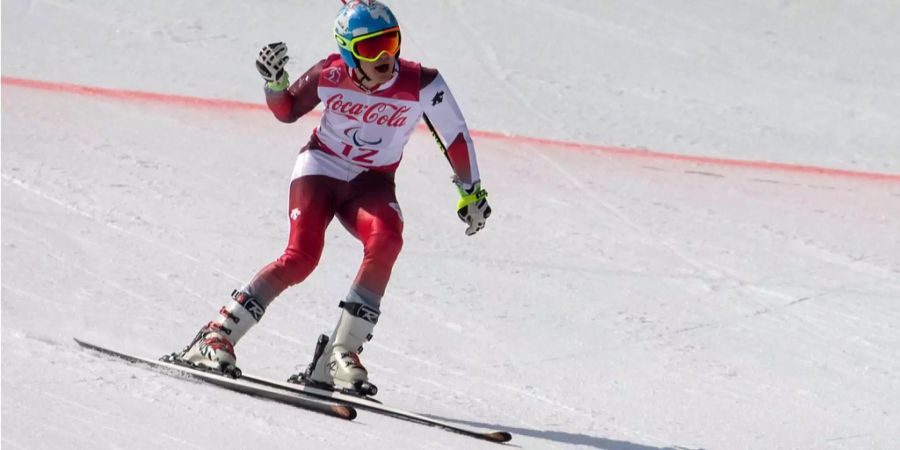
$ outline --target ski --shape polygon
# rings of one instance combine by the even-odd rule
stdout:
[[[162,373],[173,375],[186,375],[193,379],[201,381],[233,391],[289,405],[330,416],[347,420],[353,420],[357,415],[355,408],[349,404],[300,396],[282,389],[267,387],[263,384],[249,380],[233,379],[218,373],[170,363],[157,360],[144,358],[123,353],[74,338],[81,347],[88,349],[132,363],[143,364]]]
[[[290,382],[282,382],[253,376],[245,373],[240,379],[267,387],[275,388],[324,400],[329,400],[353,407],[411,422],[442,429],[459,434],[496,443],[501,443],[510,441],[512,437],[510,433],[503,431],[483,431],[454,424],[415,413],[387,406],[376,400]]]

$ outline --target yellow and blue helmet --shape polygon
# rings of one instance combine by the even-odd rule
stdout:
[[[400,41],[400,28],[395,16],[387,6],[376,0],[349,0],[344,4],[335,20],[334,33],[342,58],[350,68],[358,67],[359,60],[376,61],[384,52],[395,56],[399,53]]]

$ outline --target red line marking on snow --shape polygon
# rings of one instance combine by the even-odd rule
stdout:
[[[773,171],[779,171],[871,180],[900,182],[900,174],[878,173],[773,162],[743,160],[680,154],[640,149],[571,142],[532,137],[511,135],[496,132],[472,130],[472,136],[517,144],[556,147],[621,156],[671,160],[685,162]],[[214,108],[219,109],[268,111],[266,104],[230,100],[214,99],[131,90],[106,88],[2,76],[2,85],[41,90],[103,97],[129,101],[162,103]],[[321,115],[321,111],[314,111],[309,114],[317,117]],[[426,129],[423,124],[419,129]]]
[[[2,84],[12,86],[41,90],[95,96],[141,102],[155,102],[167,104],[177,104],[194,106],[209,107],[220,109],[249,110],[257,110],[268,111],[268,107],[264,104],[227,100],[213,99],[130,90],[96,87],[73,84],[42,81],[2,76]]]
[[[492,139],[498,139],[517,143],[544,146],[552,146],[587,151],[593,151],[613,155],[670,160],[724,166],[774,171],[778,171],[875,180],[900,182],[900,174],[869,172],[774,162],[745,160],[680,154],[632,148],[606,146],[594,144],[588,144],[522,136],[509,136],[501,133],[481,131],[471,131],[473,136]]]

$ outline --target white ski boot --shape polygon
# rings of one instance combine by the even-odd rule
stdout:
[[[367,370],[360,361],[359,356],[363,349],[363,344],[372,338],[372,333],[380,315],[379,311],[367,305],[360,303],[341,302],[339,306],[342,308],[341,316],[330,340],[323,335],[320,339],[313,363],[302,377],[308,383],[365,396],[374,396],[377,392],[377,387],[369,382]]]
[[[234,346],[252,326],[258,323],[265,311],[261,304],[255,298],[243,292],[235,290],[232,294],[232,301],[219,310],[220,317],[204,326],[180,355],[174,355],[176,359],[198,366],[221,372],[232,377],[240,377],[240,371],[237,367]]]

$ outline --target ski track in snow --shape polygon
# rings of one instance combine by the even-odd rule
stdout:
[[[482,61],[490,73],[492,80],[501,82],[505,92],[514,98],[529,111],[531,115],[540,119],[545,123],[556,123],[560,121],[548,115],[540,108],[534,105],[526,93],[509,84],[509,79],[518,74],[511,72],[510,67],[504,67],[498,57],[497,52],[493,46],[480,40],[476,40],[472,42],[480,47],[480,55],[484,55]],[[452,3],[457,18],[454,21],[458,28],[462,29],[465,34],[477,36],[478,32],[474,27],[470,25],[468,16],[471,12],[466,10],[460,3]]]
[[[210,266],[209,262],[201,261],[194,257],[176,248],[162,244],[159,241],[148,238],[142,234],[132,232],[107,220],[100,219],[90,212],[79,208],[73,204],[71,204],[47,194],[23,181],[13,177],[3,174],[2,179],[9,182],[22,189],[27,191],[32,194],[57,205],[71,212],[101,224],[127,236],[161,248],[178,256],[194,263]],[[231,275],[224,271],[215,268],[224,275],[229,277],[234,281],[239,282],[240,279]]]

